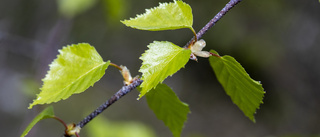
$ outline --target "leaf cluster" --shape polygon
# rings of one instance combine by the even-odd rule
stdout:
[[[141,79],[144,81],[139,88],[140,93],[139,99],[146,95],[148,105],[158,118],[163,121],[165,125],[169,127],[175,137],[179,137],[181,133],[184,124],[190,111],[188,105],[180,100],[170,87],[162,83],[167,77],[173,75],[187,64],[189,59],[196,60],[196,56],[209,58],[208,60],[218,80],[231,99],[249,119],[255,122],[254,115],[261,103],[265,92],[260,83],[250,78],[244,68],[231,56],[220,56],[215,50],[207,51],[202,51],[205,45],[205,41],[195,39],[187,48],[183,48],[168,41],[154,41],[147,46],[149,49],[142,54],[140,58],[143,62],[139,71],[142,75]],[[94,47],[86,43],[67,46],[60,50],[57,58],[50,65],[50,69],[43,81],[44,83],[40,93],[35,101],[28,107],[30,108],[38,104],[47,104],[68,98],[73,94],[84,92],[88,88],[101,79],[110,64],[110,60],[105,63]],[[190,29],[194,34],[192,9],[189,5],[182,1],[178,0],[168,3],[162,3],[157,7],[145,10],[146,12],[128,20],[120,21],[125,25],[136,29],[152,31],[172,30],[186,28]],[[31,125],[31,127],[39,120],[51,113],[41,113]],[[125,74],[127,78],[131,79],[129,71],[126,67],[117,67],[118,69],[127,69]],[[125,82],[130,84],[130,80],[125,80]],[[28,131],[32,128],[27,127]]]

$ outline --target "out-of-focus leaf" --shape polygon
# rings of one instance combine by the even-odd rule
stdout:
[[[149,106],[153,111],[156,115],[158,119],[162,120],[169,128],[175,137],[180,137],[184,123],[187,119],[187,115],[190,111],[188,105],[180,101],[178,97],[176,95],[172,90],[171,88],[164,84],[158,84],[157,87],[151,90],[146,94],[146,98]]]
[[[158,42],[160,41],[154,41],[154,42],[148,45],[148,49],[140,58],[143,62],[141,67],[139,71],[140,72],[142,73],[142,80],[145,80],[144,81],[141,85],[142,90],[141,91],[139,97],[140,98],[145,95],[148,91],[157,86],[159,82],[161,82],[167,77],[172,75],[185,66],[185,65],[188,61],[190,57],[191,52],[189,49],[185,49],[178,46],[170,42],[164,41]]]
[[[115,24],[119,24],[119,20],[123,18],[125,15],[127,11],[127,3],[130,1],[122,0],[103,0],[104,7],[107,20],[108,23]]]
[[[54,113],[53,108],[52,106],[49,106],[36,116],[32,121],[27,127],[21,135],[20,137],[22,137],[26,136],[36,123],[37,123],[41,120],[48,118],[52,118],[54,117]]]
[[[225,55],[221,57],[211,56],[209,59],[210,64],[213,69],[215,73],[217,78],[223,87],[226,92],[231,98],[233,102],[237,105],[248,118],[255,122],[254,115],[256,111],[259,107],[262,102],[263,97],[265,93],[263,88],[260,82],[254,80],[250,78],[250,77],[241,65],[233,57]],[[218,53],[213,50],[209,51],[218,55]]]
[[[39,84],[41,83],[36,82],[35,79],[27,78],[23,80],[21,91],[27,96],[30,97],[34,97],[34,95],[38,93],[38,90],[41,85]]]
[[[99,81],[104,74],[110,62],[104,62],[101,57],[95,49],[95,48],[86,43],[80,43],[82,44],[73,45],[65,47],[61,50],[59,50],[60,54],[50,65],[50,69],[47,74],[43,81],[44,83],[42,88],[40,94],[37,95],[37,99],[31,104],[30,103],[29,109],[31,109],[34,105],[39,104],[47,104],[69,98],[72,94],[79,93],[84,91],[91,86],[96,82]]]
[[[126,20],[122,21],[121,22],[130,27],[143,30],[155,31],[164,30],[171,30],[183,28],[189,28],[193,30],[192,26],[193,24],[193,18],[192,11],[191,7],[187,4],[179,0],[176,1],[168,3],[162,3],[157,7],[151,9],[147,9],[145,13],[137,16],[136,18],[131,18],[130,20]]]
[[[155,137],[155,134],[152,129],[151,130],[148,126],[141,124],[143,123],[135,122],[120,122],[110,121],[102,117],[96,117],[88,126],[86,129],[88,131],[88,135],[91,137]]]
[[[89,9],[92,8],[97,1],[98,0],[57,0],[58,10],[60,13],[66,17],[67,17],[71,18],[79,14],[84,12]]]

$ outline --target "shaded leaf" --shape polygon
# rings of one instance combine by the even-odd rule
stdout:
[[[158,84],[157,87],[146,94],[146,98],[149,106],[153,111],[156,115],[158,119],[162,120],[169,128],[175,137],[180,137],[184,123],[187,119],[187,115],[190,111],[188,105],[180,101],[178,97],[176,95],[172,90],[171,88],[164,84]]]
[[[189,49],[185,49],[178,46],[170,42],[164,41],[160,42],[158,41],[154,41],[154,42],[148,45],[148,49],[140,58],[143,62],[141,67],[139,71],[140,72],[142,73],[142,80],[145,80],[144,81],[141,85],[142,90],[141,91],[139,96],[140,98],[145,95],[148,91],[157,86],[158,83],[163,81],[167,77],[172,75],[185,66],[189,59],[191,52]]]
[[[167,3],[162,3],[157,7],[151,9],[147,9],[145,13],[141,15],[137,15],[137,17],[135,18],[131,18],[130,20],[126,20],[122,21],[121,22],[130,27],[143,30],[157,31],[162,30],[171,30],[183,28],[190,28],[192,31],[193,19],[192,10],[190,6],[187,4],[183,2],[178,0],[173,2]]]
[[[214,71],[219,81],[228,95],[230,96],[232,100],[242,111],[246,116],[254,122],[255,122],[254,115],[256,111],[259,107],[262,102],[263,104],[262,100],[264,96],[264,90],[260,82],[251,79],[244,69],[233,57],[229,56],[226,55],[221,57],[211,56],[209,59],[210,64]],[[213,51],[209,51],[218,55],[218,53],[212,50]]]
[[[34,105],[39,104],[47,104],[58,101],[62,99],[66,99],[72,95],[76,93],[80,93],[84,91],[91,86],[100,79],[105,73],[105,71],[109,65],[110,62],[104,62],[101,57],[95,49],[95,48],[86,43],[80,43],[82,44],[68,46],[59,51],[60,55],[49,65],[50,69],[47,74],[43,81],[44,83],[42,88],[40,94],[37,95],[37,99],[31,104],[30,103],[29,109],[31,109]]]
[[[26,136],[36,123],[37,123],[41,120],[48,118],[52,118],[54,117],[54,113],[53,108],[52,106],[49,106],[36,116],[32,121],[27,127],[21,135],[20,137],[22,137]]]

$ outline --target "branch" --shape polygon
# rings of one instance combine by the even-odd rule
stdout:
[[[108,100],[103,104],[99,107],[93,112],[77,124],[78,127],[79,125],[81,129],[83,127],[94,118],[101,113],[111,105],[121,98],[122,97],[140,85],[143,81],[139,79],[136,79],[132,82],[133,83],[127,86],[124,86]]]
[[[78,127],[82,128],[94,118],[104,111],[106,109],[111,105],[114,103],[118,100],[125,95],[130,92],[137,87],[142,84],[143,80],[141,80],[137,78],[133,80],[132,84],[128,85],[129,86],[124,86],[108,100],[97,108],[97,109],[90,114],[77,124],[76,127]],[[64,137],[69,137],[68,135],[64,135]]]
[[[215,15],[215,17],[208,22],[196,35],[197,36],[197,40],[198,40],[212,27],[222,18],[225,14],[237,4],[243,0],[230,0],[226,5],[219,13]],[[195,37],[194,37],[183,47],[186,48],[191,44],[191,43],[195,41]]]

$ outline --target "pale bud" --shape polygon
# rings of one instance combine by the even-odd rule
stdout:
[[[195,54],[197,56],[207,58],[211,56],[210,52],[206,51],[200,51],[192,53]]]
[[[124,84],[126,85],[130,85],[132,81],[133,80],[131,75],[129,69],[128,70],[126,66],[121,66],[123,65],[119,66],[122,68],[121,73],[124,79]]]
[[[195,43],[193,43],[195,44],[191,46],[191,51],[193,52],[197,52],[202,51],[202,49],[206,46],[206,42],[202,39],[200,40],[199,40]]]
[[[206,51],[202,51],[202,49],[206,46],[206,42],[202,39],[200,40],[199,40],[193,44],[190,48],[190,49],[192,52],[190,59],[198,61],[197,60],[195,56],[203,57],[207,58],[211,56],[210,52]]]

